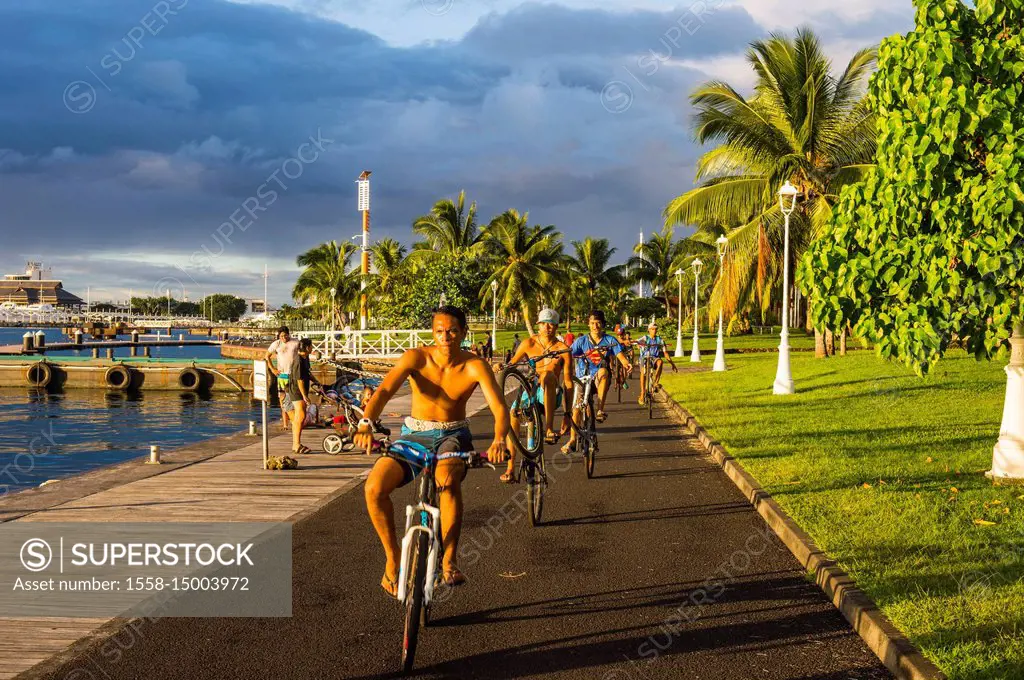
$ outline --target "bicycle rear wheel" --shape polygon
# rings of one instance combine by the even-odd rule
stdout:
[[[412,553],[409,565],[409,572],[406,598],[406,611],[402,655],[402,670],[404,674],[410,672],[414,664],[419,632],[422,620],[424,604],[424,591],[428,553],[429,551],[428,536],[420,531],[413,543]]]
[[[537,526],[541,524],[546,483],[545,466],[543,453],[534,462],[524,461],[523,466],[527,483],[528,500],[530,509],[531,526]]]
[[[511,366],[502,372],[499,383],[513,425],[510,429],[510,435],[514,444],[523,455],[533,459],[540,453],[543,443],[543,415],[534,395],[535,391],[521,373]]]
[[[648,414],[649,419],[653,419],[653,405],[655,389],[654,385],[655,369],[652,361],[648,360],[647,365],[648,374],[646,390],[646,396],[645,400],[647,404]]]
[[[593,397],[587,402],[584,414],[583,419],[587,432],[583,437],[584,443],[584,452],[587,477],[589,479],[593,477],[595,465],[595,456],[597,448],[596,435],[596,421],[593,401]]]
[[[573,394],[565,395],[564,403],[565,411],[568,417],[571,430],[575,436],[579,437],[585,428],[585,421],[581,418],[581,425],[578,425],[573,418],[573,409],[575,396],[579,394],[581,399],[584,392],[584,385],[578,378],[573,377],[572,381],[574,387]]]

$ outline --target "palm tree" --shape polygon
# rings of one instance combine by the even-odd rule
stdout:
[[[660,234],[654,234],[650,240],[637,245],[634,249],[635,254],[628,261],[631,282],[643,281],[649,283],[654,290],[660,290],[668,315],[672,315],[669,295],[675,287],[677,263],[683,241],[674,241],[674,230],[672,226],[664,226]]]
[[[485,262],[492,272],[480,290],[480,300],[489,300],[491,281],[498,281],[499,308],[504,312],[515,310],[521,311],[528,331],[533,334],[532,318],[539,298],[547,286],[559,276],[559,266],[562,256],[561,236],[557,234],[554,226],[528,226],[528,213],[520,214],[512,208],[493,219],[483,233],[488,254]]]
[[[300,302],[311,306],[325,322],[329,323],[333,314],[335,322],[340,322],[340,310],[349,308],[359,300],[361,275],[359,269],[351,266],[351,259],[358,249],[353,243],[331,241],[319,245],[298,256],[297,265],[304,268],[292,290],[292,297]],[[333,304],[331,293],[334,289]]]
[[[482,239],[477,222],[477,209],[475,201],[467,209],[465,191],[461,190],[455,202],[447,198],[437,201],[429,214],[418,217],[413,224],[413,231],[426,238],[426,247],[419,244],[415,245],[412,253],[419,259],[429,259],[433,253],[440,253],[463,257],[478,250],[477,246]]]
[[[664,210],[665,224],[715,224],[738,225],[729,231],[732,261],[727,269],[728,289],[747,298],[726,302],[734,307],[747,307],[751,291],[756,291],[765,311],[781,273],[782,216],[778,204],[778,189],[787,179],[799,188],[803,197],[791,220],[791,258],[794,263],[812,239],[822,234],[843,186],[860,180],[871,166],[876,144],[875,121],[864,96],[866,80],[877,58],[876,48],[865,48],[854,55],[841,75],[835,76],[816,36],[808,29],[800,29],[793,39],[778,34],[751,44],[746,57],[758,78],[752,97],[746,99],[727,83],[714,81],[702,84],[690,95],[697,112],[695,117],[696,137],[702,143],[722,143],[701,157],[697,171],[698,187],[672,200]]]
[[[618,286],[624,277],[625,265],[608,266],[611,258],[617,249],[610,246],[609,239],[596,239],[589,237],[584,240],[572,242],[575,252],[573,269],[580,288],[587,293],[587,304],[591,309],[594,304],[595,294],[599,287],[606,286]]]
[[[379,241],[370,248],[375,271],[372,287],[372,291],[375,296],[386,297],[392,294],[397,284],[401,282],[408,273],[407,258],[407,248],[395,239],[387,238]]]

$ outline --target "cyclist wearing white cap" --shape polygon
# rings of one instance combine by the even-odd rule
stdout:
[[[560,406],[563,393],[572,395],[572,371],[571,362],[567,355],[552,357],[537,362],[536,369],[539,386],[535,398],[537,402],[543,404],[545,416],[545,443],[552,445],[557,444],[560,434],[553,430],[556,409]],[[557,329],[560,319],[558,313],[554,310],[549,308],[541,311],[538,320],[538,333],[521,342],[509,363],[514,364],[528,357],[537,357],[551,352],[564,351],[568,353],[569,347],[557,338]],[[514,479],[515,447],[510,445],[511,458],[506,472],[501,478],[502,482],[511,483]],[[513,428],[517,427],[517,423],[512,423]]]
[[[640,355],[641,359],[651,356],[654,360],[654,375],[649,377],[644,369],[645,363],[641,360],[641,382],[640,395],[638,401],[639,405],[645,405],[644,396],[646,392],[646,380],[653,379],[655,388],[659,387],[663,366],[663,359],[667,359],[672,367],[673,372],[677,372],[677,368],[666,350],[665,341],[657,334],[658,326],[653,320],[649,325],[647,335],[639,339],[636,344],[640,346]]]

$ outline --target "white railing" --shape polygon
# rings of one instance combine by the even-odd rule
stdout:
[[[407,350],[427,345],[433,344],[432,330],[428,329],[419,330],[395,330],[307,331],[295,332],[296,338],[310,338],[313,342],[313,352],[321,357],[339,359],[399,358]],[[473,343],[472,333],[467,338]]]

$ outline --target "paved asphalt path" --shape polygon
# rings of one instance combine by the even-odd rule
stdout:
[[[587,480],[581,460],[549,452],[551,482],[546,499],[544,527],[532,528],[524,509],[525,485],[504,486],[489,469],[471,471],[465,483],[466,511],[461,563],[470,583],[442,593],[430,627],[421,636],[416,669],[422,678],[590,678],[609,680],[675,678],[829,680],[891,677],[714,463],[704,455],[662,407],[652,420],[634,403],[609,404],[610,418],[602,427],[595,479]],[[384,555],[366,515],[361,485],[294,527],[293,616],[289,619],[160,619],[127,629],[60,668],[49,677],[62,680],[127,679],[375,678],[393,676],[398,665],[403,611],[378,588]],[[486,447],[493,421],[482,415],[474,419],[478,448]],[[395,496],[399,514],[413,494],[411,485]]]

